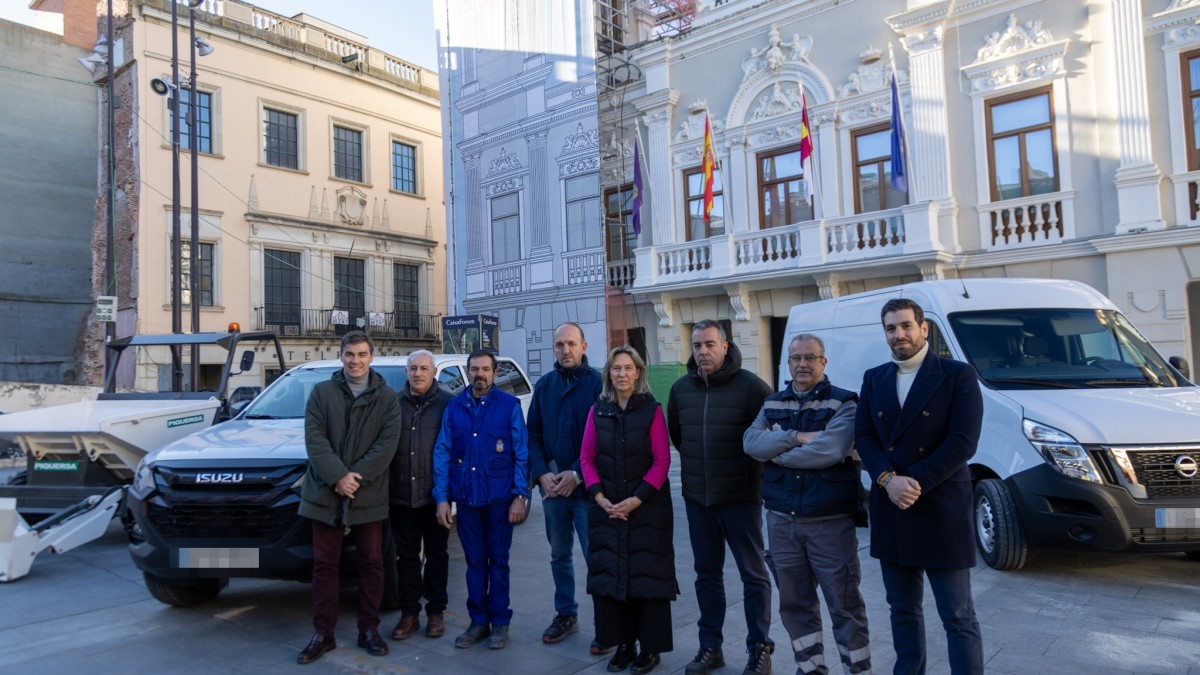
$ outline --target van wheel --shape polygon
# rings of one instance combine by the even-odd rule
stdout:
[[[995,570],[1018,570],[1027,562],[1028,548],[1025,536],[1021,528],[1014,501],[1006,485],[1000,479],[985,479],[978,482],[974,490],[976,538],[978,548],[985,562]]]
[[[212,578],[188,580],[168,580],[143,572],[144,581],[148,590],[154,598],[165,604],[176,607],[188,607],[200,604],[215,599],[227,584],[229,580]]]
[[[1190,559],[1200,561],[1200,551],[1185,551],[1185,556]]]

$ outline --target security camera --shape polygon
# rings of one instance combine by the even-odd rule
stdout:
[[[165,78],[154,78],[150,83],[153,91],[160,96],[167,96],[178,87],[176,84]]]

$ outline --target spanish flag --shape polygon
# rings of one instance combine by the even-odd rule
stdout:
[[[813,153],[813,146],[806,97],[801,86],[802,111],[800,135],[800,156],[805,188],[805,198],[809,205],[813,204],[814,191],[813,186],[813,175],[811,167],[811,157]]]
[[[704,182],[703,205],[703,219],[706,224],[710,221],[710,215],[714,205],[713,185],[714,181],[714,173],[716,169],[716,162],[710,121],[707,111],[705,117],[705,130],[702,151],[702,170]]]

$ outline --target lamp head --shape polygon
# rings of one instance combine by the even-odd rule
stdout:
[[[161,96],[166,96],[176,89],[177,89],[177,85],[168,79],[159,77],[151,80],[151,87],[154,92],[155,93]]]

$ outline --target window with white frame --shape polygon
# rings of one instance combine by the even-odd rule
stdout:
[[[688,241],[704,240],[710,237],[725,234],[724,207],[722,173],[719,169],[713,171],[713,205],[709,222],[705,222],[703,217],[704,195],[704,175],[701,167],[684,172],[685,209],[688,216],[686,236]]]
[[[570,178],[564,181],[566,218],[565,218],[567,250],[575,250],[600,247],[603,242],[603,228],[601,222],[601,215],[598,172]]]
[[[412,194],[418,194],[417,165],[417,147],[411,144],[393,140],[392,145],[392,190]]]
[[[187,89],[172,90],[172,95],[168,97],[168,134],[174,133],[174,116],[170,113],[173,97],[177,92],[179,96],[180,139],[180,149],[190,150],[192,115],[195,114],[195,125],[197,136],[197,147],[201,153],[213,154],[213,113],[214,97],[211,92],[198,89],[195,94],[195,103],[193,107],[191,92]]]
[[[985,105],[989,159],[991,201],[1000,201],[1060,191],[1055,146],[1053,105],[1050,87],[990,99]]]
[[[347,127],[334,124],[332,133],[333,147],[333,173],[336,178],[356,182],[364,182],[364,134],[362,130]]]
[[[298,111],[281,109],[268,106],[261,107],[263,131],[262,139],[263,147],[262,160],[264,164],[285,169],[300,170],[304,169],[303,152],[303,115]]]
[[[490,203],[491,218],[492,264],[501,264],[521,260],[521,241],[520,224],[519,193],[510,193],[492,199]]]

